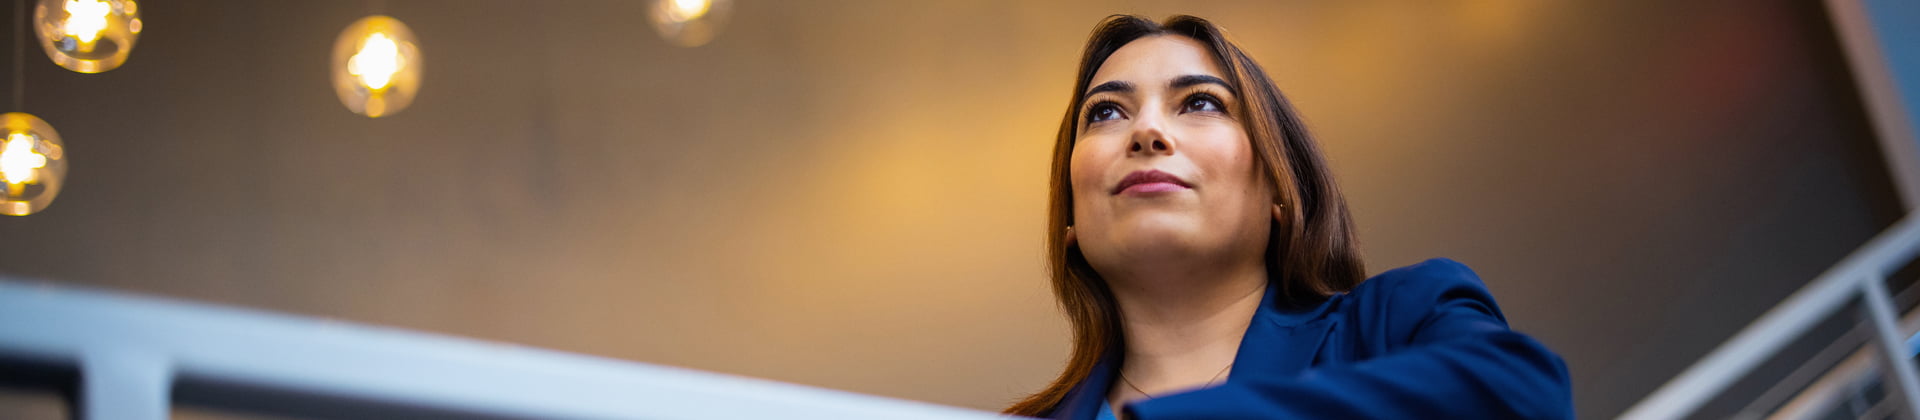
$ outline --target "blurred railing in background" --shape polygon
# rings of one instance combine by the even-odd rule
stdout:
[[[0,384],[54,391],[70,396],[80,419],[167,419],[173,404],[307,418],[643,418],[666,419],[765,418],[800,419],[992,419],[1001,417],[983,412],[769,381],[406,331],[0,278]]]
[[[1920,310],[1906,303],[1920,299],[1913,272],[1915,254],[1920,252],[1920,217],[1912,210],[1920,207],[1920,136],[1916,136],[1916,122],[1920,119],[1920,3],[1897,0],[1826,0],[1825,5],[1846,55],[1862,100],[1908,215],[1769,311],[1702,359],[1622,414],[1626,419],[1665,419],[1697,416],[1697,411],[1714,401],[1745,401],[1732,415],[1739,418],[1920,418],[1920,379],[1916,379],[1914,358],[1920,351]],[[1820,325],[1851,307],[1855,307],[1861,319],[1839,338],[1823,343],[1807,337]],[[1739,381],[1757,381],[1769,386],[1752,400],[1724,394]],[[1786,359],[1796,362],[1782,378],[1750,378],[1766,363]],[[1818,344],[1820,349],[1807,359],[1783,357],[1783,350],[1798,342]]]
[[[1627,411],[1622,419],[1662,419],[1690,417],[1699,409],[1825,320],[1856,303],[1864,323],[1827,346],[1745,406],[1737,415],[1744,418],[1830,418],[1838,412],[1852,418],[1886,418],[1899,411],[1906,418],[1920,417],[1920,382],[1915,371],[1916,330],[1920,330],[1920,311],[1900,307],[1886,286],[1890,275],[1910,263],[1920,250],[1920,217],[1909,215],[1773,308],[1701,360]]]

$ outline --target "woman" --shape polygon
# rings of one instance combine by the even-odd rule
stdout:
[[[1047,247],[1054,291],[1074,330],[1072,353],[1064,372],[1050,386],[1007,409],[1010,414],[1070,419],[1121,418],[1570,418],[1573,414],[1567,372],[1559,357],[1529,337],[1510,330],[1487,289],[1465,265],[1439,258],[1365,279],[1345,201],[1301,120],[1263,70],[1207,20],[1179,15],[1162,24],[1134,16],[1112,16],[1100,24],[1086,46],[1070,104],[1054,147]]]

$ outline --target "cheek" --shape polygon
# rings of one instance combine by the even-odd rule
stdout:
[[[1189,155],[1207,176],[1207,181],[1221,191],[1231,193],[1217,195],[1221,200],[1212,202],[1223,210],[1244,206],[1264,209],[1272,200],[1271,186],[1266,184],[1257,170],[1251,145],[1246,134],[1237,127],[1209,131],[1204,141],[1194,141]]]
[[[1077,144],[1070,157],[1069,164],[1069,180],[1072,190],[1074,215],[1076,221],[1083,219],[1087,210],[1091,208],[1093,203],[1088,202],[1095,197],[1088,194],[1098,189],[1099,168],[1105,167],[1096,155],[1097,150],[1084,143]]]

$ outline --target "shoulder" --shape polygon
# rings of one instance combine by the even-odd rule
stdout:
[[[1448,258],[1432,258],[1419,263],[1386,271],[1369,278],[1356,287],[1354,292],[1358,293],[1368,288],[1378,289],[1383,288],[1395,289],[1406,288],[1440,288],[1449,286],[1470,285],[1485,288],[1478,275],[1464,264]]]
[[[1486,286],[1477,274],[1465,264],[1446,258],[1435,258],[1416,264],[1387,271],[1366,280],[1345,296],[1352,310],[1347,312],[1355,324],[1401,343],[1415,341],[1422,331],[1435,326],[1436,318],[1449,314],[1468,313],[1504,328],[1506,321]]]
[[[1484,297],[1491,299],[1484,283],[1474,271],[1464,264],[1447,258],[1434,258],[1416,264],[1383,272],[1364,281],[1349,293],[1349,299],[1382,304],[1425,306],[1450,297]]]

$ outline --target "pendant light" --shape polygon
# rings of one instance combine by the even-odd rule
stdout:
[[[79,73],[99,73],[117,68],[126,61],[143,26],[136,0],[38,0],[34,12],[36,33],[41,45],[51,60],[60,66]]]
[[[66,154],[60,137],[50,124],[35,116],[22,112],[0,113],[0,214],[18,216],[33,214],[47,207],[63,187],[67,167]],[[18,0],[16,11],[18,17],[14,39],[13,108],[21,109],[24,102],[24,76],[25,0]]]
[[[418,42],[411,30],[401,21],[385,15],[375,15],[360,19],[347,27],[337,38],[334,48],[331,73],[335,92],[343,104],[352,112],[374,118],[391,115],[404,109],[412,102],[419,88],[422,64]]]
[[[46,208],[62,189],[67,167],[64,148],[59,135],[49,124],[37,117],[23,112],[0,113],[0,130],[4,130],[4,138],[0,138],[0,184],[4,184],[4,200],[0,200],[0,214],[19,216],[29,215]]]
[[[658,34],[670,43],[685,47],[696,47],[708,43],[718,34],[725,24],[731,12],[732,0],[651,0],[648,12],[649,19]]]

